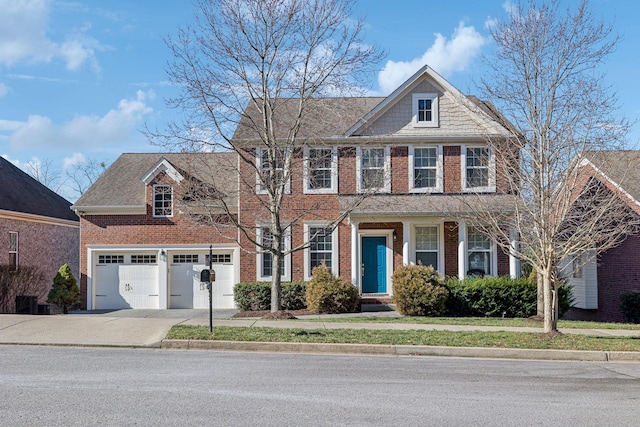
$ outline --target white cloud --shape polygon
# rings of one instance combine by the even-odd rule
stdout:
[[[94,70],[98,70],[97,61],[94,51],[107,49],[96,40],[84,34],[91,26],[85,26],[66,36],[66,40],[62,43],[50,39],[48,35],[50,4],[50,0],[0,0],[0,46],[0,65],[10,67],[20,63],[47,63],[58,58],[64,60],[68,69],[75,71],[88,62]]]
[[[77,116],[68,122],[60,125],[56,124],[48,117],[37,115],[29,116],[26,122],[0,121],[0,130],[13,131],[8,137],[9,144],[16,150],[31,149],[60,149],[95,148],[123,146],[130,141],[131,134],[137,128],[144,116],[154,111],[146,103],[146,94],[139,90],[134,99],[124,99],[120,101],[117,108],[109,111],[104,116],[92,115]]]
[[[3,98],[8,93],[9,89],[9,87],[2,83],[0,83],[0,98]]]
[[[454,72],[466,70],[474,58],[480,54],[480,48],[488,41],[472,26],[466,26],[461,21],[449,40],[440,33],[436,33],[433,45],[429,47],[423,55],[409,61],[388,61],[378,76],[378,81],[382,94],[388,94],[400,85],[421,67],[426,64],[444,76],[450,75]]]
[[[82,165],[86,163],[87,162],[86,158],[82,153],[74,152],[71,157],[65,157],[63,160],[63,170],[67,170],[71,168],[76,165]]]

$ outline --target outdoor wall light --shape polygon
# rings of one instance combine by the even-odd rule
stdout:
[[[160,253],[160,257],[162,261],[166,261],[166,253],[164,249],[162,249]]]
[[[393,241],[395,242],[397,239],[397,233],[394,229],[393,231]]]

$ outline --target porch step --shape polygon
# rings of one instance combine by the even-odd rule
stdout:
[[[387,294],[363,294],[361,298],[360,305],[360,312],[374,312],[391,311],[395,311],[395,306],[391,297]]]

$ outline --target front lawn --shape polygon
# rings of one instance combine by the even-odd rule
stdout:
[[[175,325],[167,335],[168,339],[208,340],[233,341],[272,342],[329,343],[400,345],[418,345],[441,346],[509,348],[610,351],[640,351],[640,338],[618,337],[597,337],[571,334],[547,335],[542,333],[466,331],[462,332],[413,330],[406,331],[388,330],[332,329],[273,328],[259,327],[234,327],[216,326],[210,335],[208,326]]]

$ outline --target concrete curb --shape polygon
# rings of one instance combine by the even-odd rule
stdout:
[[[389,345],[300,343],[258,342],[224,341],[190,340],[174,340],[164,339],[161,345],[161,349],[182,350],[252,351],[263,352],[310,353],[375,355],[398,356],[427,356],[485,358],[572,361],[615,362],[640,362],[640,352],[617,352],[595,351],[527,349],[499,348],[425,346]]]

